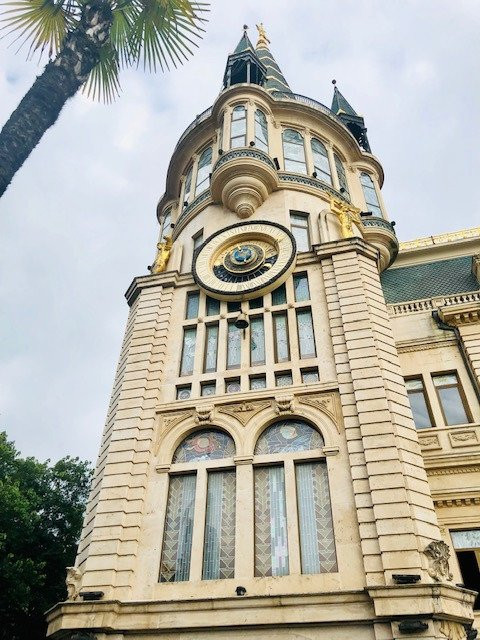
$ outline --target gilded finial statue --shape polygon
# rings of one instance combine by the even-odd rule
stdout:
[[[259,35],[258,40],[256,46],[256,48],[263,47],[267,48],[270,43],[269,39],[267,38],[265,29],[263,23],[261,22],[262,23],[256,25],[257,30]]]
[[[332,213],[336,214],[340,222],[342,238],[349,238],[354,237],[353,222],[361,224],[360,211],[361,210],[343,201],[332,196],[330,200]]]
[[[173,242],[171,237],[167,236],[162,242],[157,243],[157,254],[153,265],[149,267],[151,274],[157,274],[161,273],[165,271],[167,266]]]

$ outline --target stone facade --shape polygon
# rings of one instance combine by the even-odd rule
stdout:
[[[127,293],[130,312],[76,564],[78,581],[70,599],[48,612],[49,637],[142,638],[166,637],[181,640],[261,637],[384,640],[405,637],[462,640],[474,620],[472,591],[461,587],[464,577],[452,531],[480,530],[480,409],[478,393],[480,370],[480,294],[479,289],[389,302],[384,274],[404,274],[395,270],[480,253],[479,230],[399,245],[381,197],[383,170],[378,160],[359,143],[344,117],[309,99],[254,84],[232,82],[183,135],[172,156],[165,193],[157,209],[160,224],[159,253],[151,274],[135,278]],[[244,219],[280,224],[296,236],[295,266],[280,294],[275,283],[256,300],[219,294],[209,299],[191,272],[196,252],[213,234]],[[204,579],[211,475],[225,470],[235,473],[233,567],[227,578]],[[258,469],[282,469],[287,570],[259,576]],[[327,561],[319,572],[305,570],[306,547],[323,541],[306,536],[298,467],[321,464],[327,478],[324,516],[315,515],[318,528],[326,517],[333,533]],[[161,579],[170,518],[172,479],[189,476],[196,482],[187,542],[191,545],[186,579]],[[283,425],[307,424],[321,437],[322,445],[269,456],[258,452],[259,437],[281,420]],[[179,463],[174,454],[190,435],[211,430],[229,435],[235,453],[222,459],[194,458]],[[437,376],[454,372],[468,422],[449,425]],[[423,379],[432,425],[418,430],[411,408],[408,379]],[[289,161],[288,131],[299,133],[303,150]],[[264,356],[254,362],[254,320],[260,323]],[[242,311],[248,325],[236,334],[232,326]],[[308,293],[297,294],[298,277],[308,284]],[[311,324],[301,325],[302,313]]]

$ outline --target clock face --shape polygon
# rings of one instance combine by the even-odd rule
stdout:
[[[254,222],[236,224],[221,230],[208,238],[199,248],[194,257],[193,274],[197,284],[212,296],[220,299],[235,300],[254,298],[283,283],[293,269],[296,252],[296,244],[292,234],[284,227],[276,223],[252,221]]]

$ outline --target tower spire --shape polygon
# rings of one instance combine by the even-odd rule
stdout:
[[[270,40],[267,38],[265,28],[261,21],[260,24],[256,25],[259,35],[256,47],[256,53],[259,59],[266,68],[266,77],[264,87],[269,91],[277,91],[289,93],[292,93],[290,88],[283,74],[269,49]]]
[[[371,151],[367,136],[367,128],[365,127],[364,118],[355,111],[355,110],[339,90],[335,78],[331,81],[334,86],[334,93],[332,101],[331,110],[335,115],[339,117],[355,138],[361,147],[366,151],[370,153]]]

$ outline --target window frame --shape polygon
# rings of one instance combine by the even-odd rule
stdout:
[[[254,112],[254,137],[255,147],[267,154],[269,153],[269,138],[268,121],[267,114],[260,108],[256,105]],[[257,128],[262,126],[257,119],[257,113],[261,113],[265,120],[264,121],[266,129],[266,144],[257,134]],[[263,146],[265,143],[266,149],[258,145],[258,141],[259,139]]]
[[[291,127],[287,127],[282,130],[282,147],[284,170],[289,173],[296,173],[300,175],[308,175],[307,155],[305,145],[305,138],[303,134],[297,129]],[[295,133],[300,137],[302,141],[303,155],[303,162],[297,160],[293,158],[286,155],[286,151],[285,144],[297,144],[285,140],[284,136],[287,131],[291,131]],[[292,168],[287,168],[287,160],[295,163],[304,165],[304,170],[300,171],[296,171],[291,169]],[[299,142],[297,146],[300,146]]]
[[[378,217],[385,218],[382,206],[380,200],[376,182],[371,174],[366,171],[361,171],[359,177],[365,202],[366,207],[366,211],[371,211],[370,207],[372,206],[378,208],[379,212]],[[366,190],[369,188],[373,189],[375,195],[376,203],[369,203],[367,199]],[[362,180],[362,176],[366,176],[370,181],[372,185],[365,185]],[[375,211],[372,211],[372,213],[375,217]]]
[[[243,148],[247,146],[248,126],[248,109],[246,103],[241,103],[233,105],[231,113],[230,122],[229,150],[231,150],[239,148]],[[240,135],[233,136],[233,122],[238,122],[244,120],[244,132]],[[236,110],[240,110],[238,109],[243,108],[244,117],[236,119],[235,120],[233,116]],[[242,138],[244,143],[245,144],[237,145],[233,146],[233,141]]]
[[[413,412],[412,406],[410,400],[408,389],[406,389],[407,397],[409,401],[409,405],[412,412],[412,416],[414,421],[415,427],[417,431],[430,428],[436,428],[434,416],[431,405],[430,399],[428,395],[423,374],[414,375],[406,376],[404,378],[405,383],[411,380],[420,381],[422,385],[422,391],[428,414],[431,423],[429,427],[418,427],[415,423],[415,418]]]
[[[196,162],[196,168],[195,183],[193,191],[193,199],[203,193],[210,188],[210,176],[212,171],[213,163],[213,146],[211,140],[198,154],[198,159]],[[209,171],[206,178],[204,178],[199,184],[199,178],[200,162],[203,155],[208,151],[210,151]],[[207,187],[199,189],[206,181]]]
[[[320,138],[316,136],[312,136],[310,140],[310,147],[312,159],[312,164],[313,172],[317,174],[316,179],[317,179],[329,185],[329,186],[333,186],[332,168],[330,163],[330,159],[328,151],[327,146]],[[318,166],[319,174],[317,170],[317,166],[315,163],[315,156],[318,152],[314,150],[313,142],[319,143],[325,151],[326,162],[329,170],[329,174],[320,167]],[[323,178],[327,174],[328,179]],[[320,151],[320,156],[323,155]]]
[[[297,244],[297,253],[306,253],[312,250],[312,246],[310,228],[310,215],[308,212],[304,212],[296,210],[290,210],[289,215],[290,229],[295,238]],[[294,229],[300,229],[306,231],[308,249],[301,249],[298,245],[299,244],[295,236]],[[305,220],[305,227],[300,225],[295,222],[294,216],[301,218]]]
[[[449,371],[437,372],[433,372],[430,374],[437,400],[445,426],[448,427],[453,427],[467,425],[473,423],[473,417],[469,407],[464,389],[459,375],[457,370],[447,370]],[[457,386],[459,395],[467,420],[467,422],[449,424],[444,409],[440,394],[438,393],[438,389],[451,388]],[[457,385],[443,385],[439,388],[435,383],[435,377],[445,376],[446,375],[455,375],[457,381]]]

